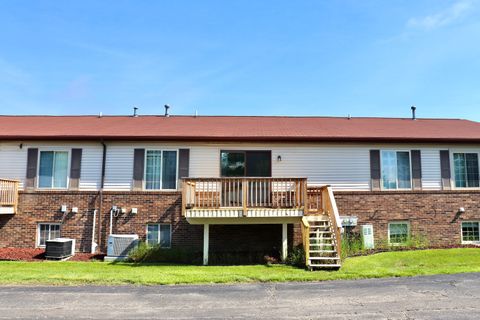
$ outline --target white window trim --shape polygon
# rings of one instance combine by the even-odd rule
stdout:
[[[57,223],[43,222],[39,222],[41,223],[37,223],[37,236],[36,247],[41,248],[45,248],[45,245],[40,245],[40,226],[43,225],[57,225],[59,226],[60,236],[61,234],[61,230],[62,228],[61,223]],[[49,228],[49,235],[50,233],[50,226]]]
[[[380,171],[381,181],[380,190],[385,191],[393,191],[397,190],[401,191],[410,190],[413,190],[412,171],[411,150],[407,150],[399,149],[396,150],[392,149],[380,149]],[[397,166],[396,182],[397,188],[391,189],[384,188],[383,177],[382,173],[383,169],[383,159],[382,152],[385,152],[396,152],[394,153],[402,152],[408,152],[409,156],[410,181],[410,187],[408,188],[399,188],[398,185],[399,185],[398,180],[398,168]]]
[[[65,149],[51,149],[45,148],[43,149],[39,149],[38,154],[37,164],[37,168],[36,185],[37,189],[46,190],[65,190],[69,189],[70,181],[69,182],[70,177],[71,155],[71,150]],[[53,180],[52,183],[52,187],[41,187],[39,186],[40,182],[40,166],[41,152],[66,152],[67,154],[67,174],[66,187],[54,187],[53,184]]]
[[[148,241],[148,226],[151,225],[157,225],[159,229],[158,236],[158,244],[160,245],[161,233],[161,225],[168,225],[170,230],[169,234],[169,238],[170,246],[166,247],[160,246],[160,247],[160,248],[167,249],[171,249],[172,245],[172,224],[168,223],[147,223],[146,226],[146,239],[145,239],[148,245],[147,239]]]
[[[480,244],[480,240],[478,241],[464,241],[463,238],[463,223],[477,223],[479,226],[479,234],[480,232],[480,221],[470,220],[466,220],[468,221],[462,221],[460,225],[461,240],[461,244],[467,244],[465,245],[472,244]]]
[[[410,231],[410,221],[406,220],[400,220],[398,221],[392,221],[388,222],[387,234],[388,238],[388,244],[391,246],[400,246],[406,244],[404,243],[391,243],[390,240],[390,226],[393,224],[407,224],[407,240],[410,239],[411,236]]]
[[[145,149],[144,165],[143,182],[143,190],[148,191],[177,191],[178,189],[179,163],[179,149],[168,149],[148,148],[150,149]],[[158,189],[147,189],[146,187],[146,183],[147,161],[147,152],[150,151],[161,151],[162,160],[161,161],[162,166],[160,171],[160,188]],[[175,151],[176,153],[176,171],[175,188],[173,189],[166,189],[162,188],[163,186],[162,177],[163,179],[163,152],[165,151]]]
[[[454,154],[463,153],[463,154],[472,153],[476,153],[477,155],[477,159],[479,163],[479,172],[480,170],[480,152],[475,150],[456,149],[454,150],[450,150],[450,170],[451,174],[450,183],[452,189],[461,190],[480,190],[480,187],[456,187],[455,167],[454,160]],[[480,171],[479,174],[480,176]]]

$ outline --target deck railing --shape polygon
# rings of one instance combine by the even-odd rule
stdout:
[[[16,180],[4,179],[0,179],[0,206],[6,206],[13,207],[15,212],[16,212],[17,207],[18,203],[18,188],[19,182]]]
[[[187,209],[209,209],[232,208],[242,208],[246,214],[247,209],[266,208],[283,209],[281,208],[305,209],[307,195],[306,190],[307,183],[306,178],[271,178],[243,177],[241,178],[187,178],[183,179],[183,213]]]

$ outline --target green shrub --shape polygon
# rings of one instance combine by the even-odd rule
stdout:
[[[303,247],[304,246],[297,246],[292,248],[292,249],[287,256],[285,263],[289,265],[300,267],[305,267],[305,253]]]
[[[341,253],[342,257],[341,258],[343,259],[347,257],[361,254],[365,251],[363,246],[363,242],[359,233],[345,233],[342,237],[341,247],[342,247]]]
[[[137,248],[130,251],[128,255],[128,261],[138,263],[142,262],[151,263],[169,263],[192,264],[201,264],[202,260],[202,253],[192,249],[178,248],[172,249],[162,248],[158,245],[154,246],[149,246],[144,242],[140,242]]]

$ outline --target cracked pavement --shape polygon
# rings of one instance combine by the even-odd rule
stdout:
[[[179,319],[261,319],[265,318],[286,319],[447,319],[478,319],[480,315],[480,273],[427,276],[419,277],[296,283],[257,283],[253,284],[177,286],[90,286],[68,287],[26,286],[0,286],[0,319],[50,318],[89,319],[93,318],[112,319],[142,319],[146,318]]]

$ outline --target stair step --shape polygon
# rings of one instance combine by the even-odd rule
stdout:
[[[334,257],[309,257],[309,260],[336,260],[340,260],[340,257],[336,256]]]
[[[332,247],[336,245],[332,243],[318,243],[316,244],[310,244],[310,247]]]
[[[310,234],[330,234],[333,232],[329,231],[310,231]]]
[[[310,268],[339,268],[342,266],[339,264],[312,264],[314,265],[309,265]]]
[[[317,215],[315,216],[305,216],[307,217],[307,221],[310,222],[325,221],[329,221],[328,217],[325,215]]]
[[[310,240],[332,240],[335,238],[331,237],[310,237]]]
[[[309,250],[309,253],[335,253],[338,251],[334,250]]]

